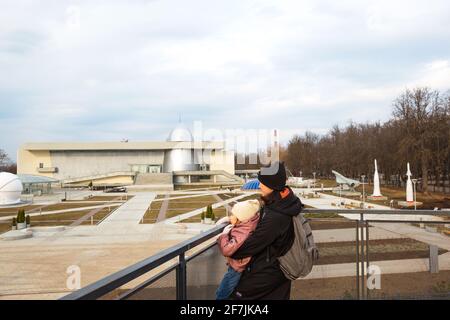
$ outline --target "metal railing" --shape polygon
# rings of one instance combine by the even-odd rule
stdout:
[[[174,259],[178,258],[177,262],[124,293],[119,294],[115,299],[121,300],[130,298],[170,273],[176,271],[176,300],[185,300],[190,298],[187,294],[187,275],[186,268],[188,263],[205,252],[217,245],[215,241],[188,257],[187,252],[203,244],[221,233],[225,225],[220,225],[198,235],[148,258],[67,295],[60,300],[91,300],[98,299],[113,292],[122,286],[140,277]],[[369,298],[369,290],[366,285],[369,274],[364,271],[370,266],[369,251],[369,223],[402,223],[449,224],[449,220],[436,221],[424,220],[400,220],[378,219],[366,219],[366,215],[380,214],[385,215],[411,215],[432,216],[437,215],[450,217],[450,211],[414,210],[373,210],[351,209],[304,209],[303,214],[348,214],[355,215],[355,219],[349,220],[355,222],[356,238],[356,279],[357,299]]]

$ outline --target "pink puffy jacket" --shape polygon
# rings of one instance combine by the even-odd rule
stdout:
[[[245,268],[252,258],[250,257],[242,259],[236,260],[230,258],[241,246],[249,236],[256,228],[259,221],[260,215],[256,214],[252,219],[244,223],[240,223],[234,226],[231,230],[229,234],[225,234],[221,235],[218,239],[218,245],[222,253],[227,259],[228,264],[237,272],[243,272]]]

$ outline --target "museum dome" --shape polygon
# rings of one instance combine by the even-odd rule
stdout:
[[[0,172],[0,205],[10,205],[20,203],[20,197],[23,190],[23,186],[21,181],[18,176],[10,173],[4,172]]]
[[[167,141],[172,142],[189,142],[193,141],[193,137],[191,132],[185,125],[180,122],[171,132],[168,137]]]

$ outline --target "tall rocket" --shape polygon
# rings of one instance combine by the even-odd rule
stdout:
[[[406,174],[408,178],[407,180],[406,189],[406,201],[409,202],[414,202],[413,193],[413,187],[411,177],[412,175],[410,169],[410,165],[408,161],[407,166],[407,172]]]

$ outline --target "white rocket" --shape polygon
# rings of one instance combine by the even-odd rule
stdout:
[[[377,166],[377,162],[376,158],[374,162],[375,164],[374,182],[374,187],[372,196],[375,197],[382,197],[382,195],[380,191],[380,184],[378,171]]]
[[[410,169],[410,165],[408,161],[407,166],[407,172],[406,174],[408,178],[406,186],[406,201],[409,202],[414,202],[413,193],[413,187],[411,177],[412,175]]]

